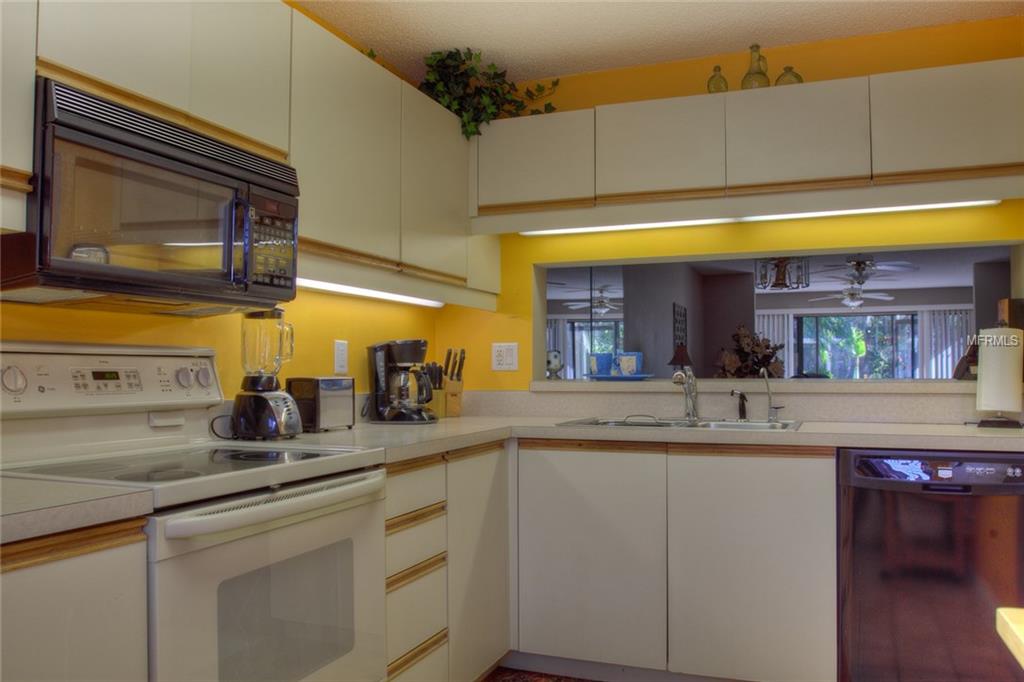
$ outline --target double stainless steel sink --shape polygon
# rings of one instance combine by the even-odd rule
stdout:
[[[701,420],[693,422],[685,420],[666,420],[647,415],[632,415],[624,418],[586,418],[559,423],[558,426],[590,426],[627,428],[695,428],[725,430],[767,431],[787,430],[796,431],[801,423],[792,421],[728,420]]]

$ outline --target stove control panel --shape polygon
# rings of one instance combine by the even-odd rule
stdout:
[[[212,351],[127,347],[13,343],[0,345],[0,404],[5,418],[31,417],[61,414],[87,414],[100,412],[143,411],[207,406],[221,402],[223,397],[217,376]]]

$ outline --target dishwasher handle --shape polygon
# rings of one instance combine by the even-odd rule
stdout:
[[[179,517],[168,519],[164,527],[164,537],[171,539],[189,538],[207,534],[233,530],[331,506],[383,491],[385,483],[385,473],[382,469],[371,472],[302,487],[298,487],[194,510]]]

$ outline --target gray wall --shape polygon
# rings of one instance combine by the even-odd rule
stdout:
[[[755,331],[755,292],[753,274],[724,274],[702,276],[703,324],[695,329],[703,333],[703,370],[697,372],[698,376],[713,377],[717,370],[713,365],[717,362],[721,349],[733,347],[732,335],[741,323],[751,330]]]
[[[976,322],[979,329],[995,327],[998,320],[998,301],[1010,297],[1010,287],[1011,275],[1010,264],[1007,260],[1002,262],[974,263],[974,301]]]
[[[624,311],[625,328],[624,333],[625,350],[644,352],[644,372],[663,378],[670,377],[675,368],[667,364],[673,354],[673,302],[685,306],[688,312],[688,349],[698,372],[703,362],[701,276],[687,263],[667,263],[623,267]]]

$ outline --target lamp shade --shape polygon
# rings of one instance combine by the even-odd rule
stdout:
[[[998,412],[1020,412],[1024,406],[1022,395],[1021,377],[1024,372],[1024,331],[1007,327],[980,330],[978,337],[979,350],[976,407],[977,411]]]
[[[676,346],[673,357],[667,364],[683,367],[684,366],[692,366],[692,361],[684,344],[680,344]]]

